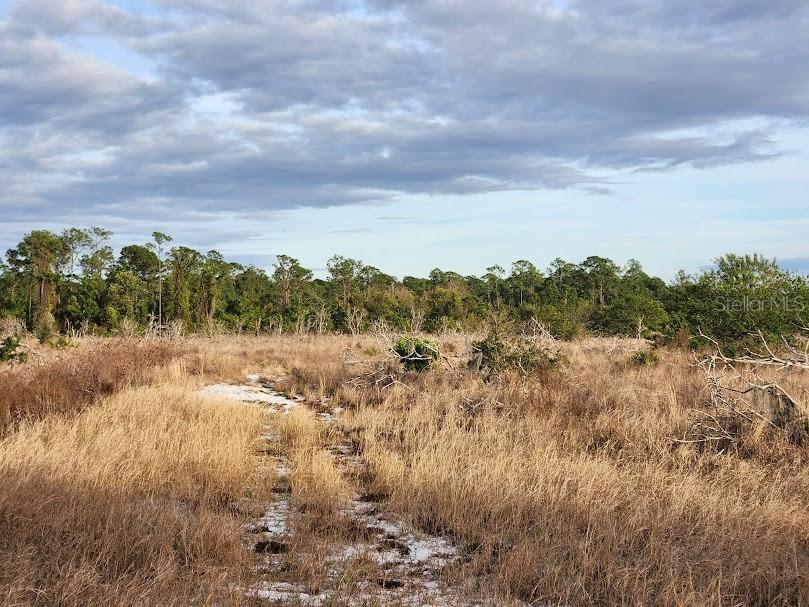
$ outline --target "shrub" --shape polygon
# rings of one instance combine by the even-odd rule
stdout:
[[[656,365],[660,362],[660,358],[657,352],[653,350],[640,350],[631,355],[630,361],[637,366],[652,366]]]
[[[401,336],[393,347],[394,353],[398,356],[400,361],[408,371],[424,371],[429,369],[435,361],[439,359],[440,353],[438,347],[434,342],[420,338],[409,336]]]
[[[550,369],[558,365],[560,361],[559,353],[551,350],[528,338],[505,332],[494,325],[490,330],[486,338],[473,344],[473,350],[479,353],[480,366],[488,369],[493,372],[513,370],[528,374],[544,369]]]
[[[64,349],[74,347],[77,345],[68,337],[64,335],[59,335],[56,340],[51,342],[52,347],[56,349]]]
[[[25,361],[27,357],[26,353],[17,351],[20,344],[19,339],[10,335],[0,344],[0,362],[8,362],[16,360],[21,362]]]

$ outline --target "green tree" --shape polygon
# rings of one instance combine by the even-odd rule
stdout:
[[[490,287],[489,296],[489,303],[492,304],[499,309],[501,304],[500,290],[500,286],[506,271],[499,265],[494,265],[487,268],[487,274],[483,275]],[[491,299],[493,295],[495,299]]]
[[[98,227],[91,227],[86,233],[89,240],[88,253],[81,258],[82,269],[85,275],[96,280],[101,279],[104,274],[111,264],[114,258],[113,252],[111,247],[105,244],[112,235],[111,231]]]
[[[192,296],[195,288],[198,284],[199,265],[202,258],[199,252],[184,246],[171,248],[167,261],[168,272],[167,279],[169,298],[168,317],[174,320],[180,320],[186,328],[193,326],[194,314],[192,307]]]
[[[199,291],[199,310],[200,318],[209,328],[223,305],[227,294],[233,286],[234,274],[241,267],[237,264],[228,263],[218,251],[209,251],[202,262],[202,266],[200,270]]]
[[[281,308],[283,313],[287,313],[291,309],[299,310],[303,302],[303,294],[305,286],[312,278],[312,272],[302,266],[298,260],[285,255],[279,255],[276,260],[273,278],[279,288],[281,296]]]
[[[82,251],[87,249],[92,245],[93,241],[87,231],[73,227],[63,230],[61,236],[65,249],[65,269],[67,274],[75,275],[76,264],[80,259]]]
[[[108,304],[116,313],[115,318],[128,318],[142,325],[148,314],[151,296],[151,292],[147,282],[134,270],[126,268],[116,272],[111,279],[108,291]]]
[[[715,259],[715,268],[694,277],[681,274],[672,286],[667,302],[676,325],[688,327],[693,334],[699,330],[728,344],[749,342],[752,335],[760,331],[770,338],[790,337],[806,326],[809,319],[809,297],[805,278],[791,274],[781,269],[776,261],[757,254],[744,256],[729,254]]]
[[[234,305],[234,314],[238,320],[238,327],[244,329],[260,328],[262,323],[266,322],[269,316],[269,307],[272,291],[272,286],[269,278],[263,270],[250,266],[245,268],[235,276],[235,289],[239,295]]]
[[[534,264],[526,260],[518,260],[513,263],[509,280],[509,285],[515,296],[512,301],[512,304],[522,306],[526,301],[533,302],[533,296],[536,292],[542,281],[542,276]]]
[[[590,298],[593,303],[603,307],[607,304],[608,297],[615,291],[619,280],[619,267],[609,259],[597,256],[590,256],[580,265],[584,273],[584,278],[582,288],[590,293]]]
[[[122,248],[118,260],[118,265],[120,268],[130,270],[138,275],[140,279],[147,283],[155,282],[160,269],[160,260],[157,254],[147,246],[137,245],[129,245]]]
[[[344,309],[348,308],[352,301],[352,297],[354,292],[359,274],[362,268],[362,263],[356,260],[337,255],[328,260],[327,265],[331,280],[336,289],[339,304]]]
[[[7,252],[7,260],[12,272],[16,275],[18,284],[22,285],[26,292],[27,300],[27,319],[29,326],[41,326],[53,324],[53,309],[58,299],[58,284],[61,278],[60,269],[64,264],[67,253],[64,241],[58,236],[47,230],[34,230],[25,236],[17,247]]]
[[[156,253],[158,260],[158,322],[162,327],[163,321],[163,292],[164,270],[164,246],[168,243],[172,241],[171,237],[159,231],[152,232],[153,241],[147,245],[150,249]]]

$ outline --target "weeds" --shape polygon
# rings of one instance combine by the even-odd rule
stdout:
[[[440,357],[440,353],[437,346],[434,342],[421,338],[409,336],[401,336],[392,348],[394,353],[399,357],[399,360],[406,370],[419,372],[428,370]]]
[[[660,357],[656,351],[652,350],[639,350],[630,357],[631,363],[637,366],[653,366],[659,364],[660,360]]]
[[[27,355],[25,352],[19,351],[20,344],[20,340],[12,335],[4,339],[2,343],[0,343],[0,362],[9,362],[13,361],[24,362],[27,360]]]

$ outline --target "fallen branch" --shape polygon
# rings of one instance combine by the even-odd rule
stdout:
[[[709,411],[699,410],[687,436],[675,442],[690,443],[726,442],[731,445],[737,444],[745,428],[759,421],[794,442],[801,443],[806,430],[799,422],[800,403],[777,382],[763,379],[756,370],[761,366],[773,366],[782,371],[791,368],[806,368],[802,359],[803,354],[794,349],[789,350],[793,358],[776,355],[762,334],[758,332],[767,354],[751,352],[749,356],[733,357],[725,355],[718,341],[699,330],[699,335],[714,346],[714,354],[701,358],[695,357],[696,364],[704,373],[708,396]],[[745,369],[739,370],[736,365],[746,365]]]

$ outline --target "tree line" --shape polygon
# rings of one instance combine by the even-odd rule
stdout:
[[[480,329],[495,314],[520,323],[536,319],[557,337],[571,339],[586,334],[681,338],[701,331],[726,341],[742,340],[757,330],[770,335],[794,335],[809,325],[809,283],[804,276],[783,271],[775,261],[759,255],[724,255],[709,269],[692,276],[681,271],[671,283],[647,274],[635,259],[622,266],[604,257],[592,256],[577,264],[556,258],[544,272],[527,260],[516,261],[507,269],[495,264],[482,276],[466,276],[436,268],[426,277],[395,277],[357,260],[336,255],[327,262],[328,278],[317,278],[292,257],[279,255],[272,272],[227,261],[218,251],[201,252],[184,246],[172,246],[172,237],[155,231],[150,242],[125,246],[116,254],[108,244],[112,232],[95,226],[88,229],[68,228],[59,235],[46,230],[32,230],[0,261],[0,317],[20,318],[31,331],[46,333],[77,331],[100,334],[173,328],[187,332],[249,331],[254,332],[360,332],[380,326],[407,332]]]

